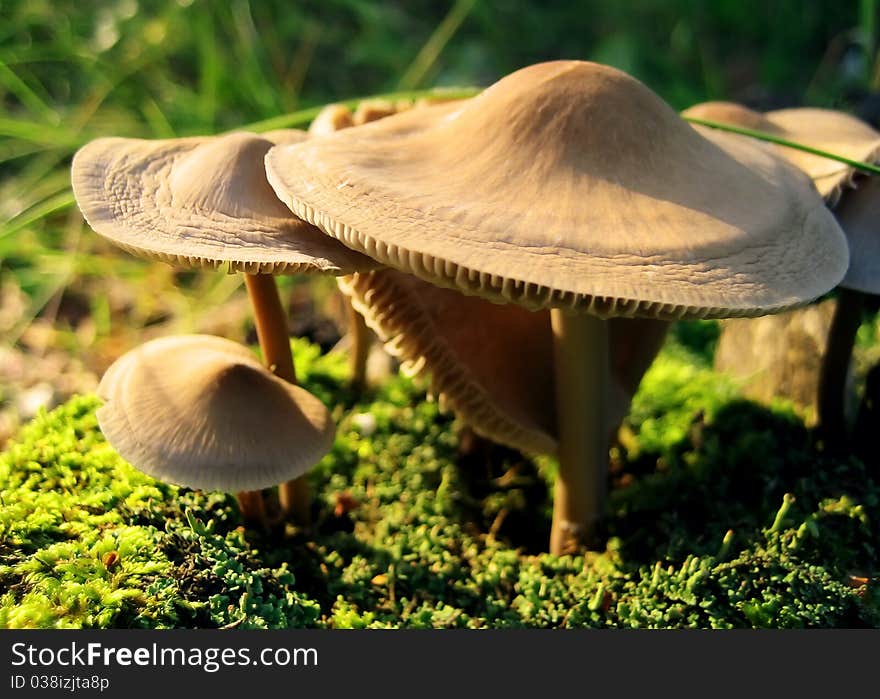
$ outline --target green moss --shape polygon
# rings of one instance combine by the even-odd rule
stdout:
[[[0,460],[0,627],[340,627],[787,627],[880,626],[880,596],[877,592],[880,489],[877,473],[855,459],[831,460],[817,453],[803,424],[790,411],[765,409],[737,399],[735,388],[674,342],[646,376],[614,459],[614,488],[604,550],[559,558],[540,553],[549,533],[548,468],[540,468],[511,450],[489,446],[475,455],[458,453],[457,424],[426,397],[418,384],[401,377],[357,402],[344,391],[345,360],[298,341],[294,349],[302,381],[332,407],[339,426],[335,446],[311,474],[317,522],[311,532],[289,527],[266,533],[242,529],[234,499],[221,493],[201,493],[158,483],[126,465],[104,441],[95,421],[96,397],[81,396],[25,427]]]

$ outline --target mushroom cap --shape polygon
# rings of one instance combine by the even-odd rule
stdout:
[[[345,247],[296,217],[277,199],[266,179],[263,160],[271,145],[303,141],[307,133],[287,128],[260,135],[240,131],[220,136],[160,140],[100,138],[79,149],[73,160],[71,179],[77,203],[92,229],[135,255],[188,267],[215,267],[228,262],[230,269],[250,273],[315,273],[342,274],[376,267],[374,261]]]
[[[682,112],[682,117],[690,117],[738,126],[775,135],[782,135],[781,130],[778,126],[766,118],[764,114],[751,109],[737,103],[724,101],[709,101],[692,106]]]
[[[120,357],[105,374],[97,391],[106,403],[96,412],[103,435],[124,459],[145,473],[163,481],[194,488],[232,492],[261,489],[292,479],[308,471],[331,447],[336,428],[326,407],[310,393],[277,377],[263,367],[247,349],[231,341],[208,335],[185,335],[152,340]]]
[[[512,74],[465,102],[405,112],[353,129],[270,150],[266,160],[269,180],[279,197],[300,217],[383,263],[435,283],[500,302],[514,302],[530,308],[561,307],[603,316],[714,317],[758,315],[805,303],[833,287],[845,273],[848,252],[841,231],[806,177],[759,144],[716,131],[693,128],[645,86],[621,71],[591,63],[562,61],[535,65]]]
[[[767,112],[765,116],[772,123],[790,140],[844,156],[850,159],[876,164],[880,159],[880,134],[866,123],[855,117],[840,111],[814,108],[793,108]],[[786,159],[807,174],[814,182],[819,193],[834,206],[845,186],[853,186],[859,171],[843,163],[795,149],[781,148]]]
[[[337,131],[354,125],[352,112],[345,104],[328,104],[322,109],[310,124],[308,133],[312,136],[318,136]]]
[[[834,208],[834,213],[846,236],[850,252],[849,268],[839,286],[873,294],[880,294],[880,188],[875,177],[863,177],[860,172],[843,163],[779,145],[776,150],[790,162],[801,169],[812,178],[818,190]],[[880,157],[880,134],[863,121],[842,112],[811,108],[797,108],[769,112],[764,115],[733,103],[707,102],[684,110],[684,115],[755,129],[858,160],[877,162]]]
[[[880,295],[880,181],[875,177],[860,178],[854,188],[848,191],[834,211],[847,236],[851,254],[851,265],[839,286],[874,295]]]
[[[710,120],[764,132],[806,145],[838,154],[851,159],[875,163],[880,159],[880,134],[869,125],[855,117],[840,111],[814,108],[795,108],[772,111],[762,114],[735,103],[725,102],[707,102],[693,106],[682,112],[683,116]],[[844,163],[780,145],[775,147],[776,152],[810,177],[823,197],[832,204],[836,204],[844,186],[854,186],[854,180],[860,172]]]
[[[554,395],[555,388],[553,341],[549,310],[532,312],[514,304],[495,304],[481,298],[442,288],[395,270],[387,269],[337,278],[339,285],[393,354],[401,358],[416,371],[429,373],[433,393],[477,432],[493,440],[528,453],[556,454],[558,443]],[[643,376],[663,342],[669,323],[652,319],[613,318],[608,321],[612,379],[607,416],[609,434],[619,425]]]

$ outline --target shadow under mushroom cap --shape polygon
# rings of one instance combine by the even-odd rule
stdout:
[[[267,134],[273,140],[243,131],[215,137],[156,140],[102,138],[85,145],[74,157],[71,179],[78,205],[92,228],[119,246],[139,256],[187,266],[214,267],[227,262],[233,270],[255,273],[297,273],[313,271],[340,274],[375,268],[375,262],[351,250],[294,216],[277,198],[266,180],[263,158],[273,143],[289,143],[307,138],[304,132],[289,130]]]
[[[418,109],[306,142],[272,148],[267,157],[268,178],[278,195],[296,214],[379,261],[433,282],[499,301],[512,301],[532,308],[567,307],[606,316],[707,317],[763,314],[808,301],[833,287],[846,271],[847,249],[839,229],[806,177],[760,146],[724,134],[692,128],[650,90],[618,70],[575,60],[535,65],[515,73],[421,127]]]

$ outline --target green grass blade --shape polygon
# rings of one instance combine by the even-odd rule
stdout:
[[[67,190],[48,198],[26,210],[0,227],[0,239],[17,232],[50,215],[66,210],[75,204],[75,199],[72,191]]]
[[[54,110],[28,86],[24,80],[0,59],[0,84],[17,97],[21,104],[50,124],[57,125],[60,120],[58,113]]]
[[[803,151],[815,155],[840,162],[867,173],[880,174],[880,167],[864,162],[851,159],[841,155],[819,149],[797,142],[775,136],[767,133],[713,121],[692,117],[681,117],[690,122],[707,127],[730,132],[773,143],[778,145]]]
[[[0,136],[10,137],[46,146],[73,148],[79,146],[79,139],[67,129],[60,128],[25,120],[0,117]]]
[[[445,47],[461,26],[478,0],[457,0],[446,16],[436,28],[398,82],[398,88],[403,89],[414,89],[421,84],[430,68],[434,65]]]
[[[199,56],[199,103],[202,121],[211,131],[217,109],[217,96],[220,72],[220,62],[217,57],[219,49],[216,38],[212,16],[207,13],[199,16],[194,28],[196,33]]]

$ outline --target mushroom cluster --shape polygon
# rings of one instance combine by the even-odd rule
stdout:
[[[115,244],[136,255],[184,267],[206,267],[214,269],[226,264],[229,270],[244,272],[264,362],[274,374],[291,383],[296,381],[286,319],[273,274],[344,274],[376,267],[376,262],[338,243],[295,216],[277,198],[267,181],[262,158],[274,144],[298,142],[308,137],[304,131],[282,130],[259,135],[240,131],[222,136],[160,140],[101,138],[86,145],[74,156],[71,179],[78,204],[90,227]],[[310,510],[307,482],[302,478],[280,484],[279,495],[283,511],[306,525]]]
[[[850,263],[844,278],[839,282],[833,314],[826,328],[827,342],[823,348],[815,398],[818,414],[818,428],[827,447],[838,449],[848,440],[845,410],[847,377],[856,335],[866,308],[875,308],[880,294],[880,184],[874,177],[866,176],[851,166],[792,148],[769,145],[779,154],[808,175],[835,215],[846,236],[850,252]],[[725,102],[711,102],[696,105],[683,112],[684,116],[749,128],[844,156],[853,160],[877,163],[880,159],[880,134],[869,125],[846,113],[827,109],[795,108],[759,113],[737,104]],[[730,342],[734,342],[735,330],[725,330]],[[786,345],[784,338],[776,338],[777,344]]]
[[[531,66],[505,77],[474,98],[402,111],[396,105],[372,104],[353,114],[337,106],[324,111],[307,135],[294,131],[166,141],[102,139],[81,149],[73,163],[76,198],[92,228],[136,254],[190,266],[228,266],[246,273],[268,374],[261,374],[236,351],[220,351],[204,364],[213,377],[182,388],[173,415],[184,405],[224,415],[207,386],[271,406],[277,431],[291,429],[293,392],[278,387],[295,379],[286,327],[272,274],[314,272],[345,276],[340,283],[374,328],[405,358],[429,369],[435,389],[476,430],[525,451],[552,454],[558,461],[550,551],[563,554],[591,541],[605,505],[609,438],[674,319],[762,316],[805,304],[833,288],[847,272],[848,252],[844,235],[807,176],[761,143],[690,125],[646,86],[614,68],[581,61],[558,61]],[[159,473],[183,452],[163,452],[161,430],[126,439],[118,426],[151,400],[131,402],[121,387],[139,381],[163,395],[178,390],[178,378],[124,359],[106,376],[104,425],[111,440]],[[217,434],[203,441],[208,460],[244,459]],[[289,508],[298,491],[292,487],[281,493]],[[312,431],[327,438],[319,419],[310,421]],[[265,481],[240,481],[245,490]],[[174,352],[190,346],[167,341]],[[140,354],[159,357],[150,347]]]
[[[351,248],[399,272],[484,300],[549,313],[552,336],[555,417],[559,466],[550,549],[561,553],[588,540],[603,509],[608,452],[609,318],[673,319],[763,315],[806,303],[836,285],[846,270],[849,255],[842,233],[807,177],[760,145],[690,126],[644,85],[620,71],[592,63],[563,61],[534,65],[509,75],[470,101],[399,114],[366,125],[270,149],[266,159],[269,182],[294,213]]]

